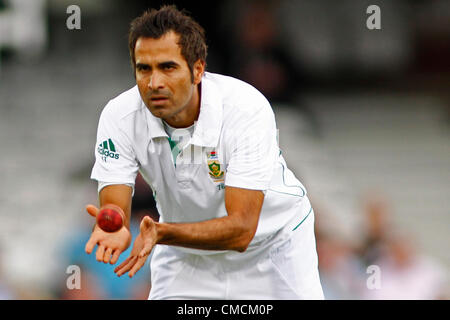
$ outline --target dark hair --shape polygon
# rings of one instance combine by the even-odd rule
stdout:
[[[143,37],[158,39],[171,30],[180,36],[178,44],[180,46],[182,55],[185,59],[191,72],[191,76],[193,79],[193,66],[196,61],[200,59],[206,62],[207,48],[204,29],[184,11],[179,11],[175,5],[164,5],[159,10],[153,9],[146,11],[140,16],[134,19],[131,23],[129,34],[129,47],[132,65],[135,71],[136,66],[135,53],[135,48],[138,38]]]

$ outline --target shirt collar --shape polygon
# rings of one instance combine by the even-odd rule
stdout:
[[[164,127],[163,123],[161,119],[154,116],[151,113],[142,100],[142,103],[144,111],[146,117],[146,121],[148,130],[148,133],[151,139],[153,139],[159,137],[168,137],[168,136],[164,128]]]
[[[200,112],[199,117],[196,123],[191,143],[199,146],[210,147],[216,147],[219,139],[222,125],[222,117],[223,113],[222,98],[218,88],[208,77],[208,72],[205,72],[201,82],[201,93]],[[168,137],[161,119],[153,116],[143,102],[142,102],[145,112],[149,134],[151,138],[164,137]]]
[[[199,118],[196,124],[191,143],[197,145],[207,147],[216,147],[218,142],[221,130],[222,124],[223,106],[222,97],[218,88],[212,80],[209,77],[206,71],[202,79],[201,86],[201,102]]]

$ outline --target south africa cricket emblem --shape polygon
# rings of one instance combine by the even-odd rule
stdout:
[[[224,173],[221,169],[221,165],[219,161],[218,157],[215,151],[210,151],[212,152],[207,153],[207,162],[209,170],[209,174],[212,179],[217,182],[225,181],[224,180]]]

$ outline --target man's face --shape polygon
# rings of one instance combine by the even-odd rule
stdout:
[[[204,66],[199,60],[194,66],[194,81],[192,81],[190,70],[185,59],[181,53],[181,49],[177,43],[179,36],[171,30],[158,39],[140,37],[137,41],[135,46],[136,76],[136,80],[140,94],[144,102],[154,116],[165,120],[169,120],[175,117],[187,108],[194,108],[198,107],[198,97],[195,99],[199,92],[195,92],[196,86],[200,82],[204,68],[199,73],[198,62]]]

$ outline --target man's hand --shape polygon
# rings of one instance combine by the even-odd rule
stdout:
[[[114,271],[119,277],[124,274],[128,272],[130,278],[134,276],[139,269],[144,265],[146,261],[148,256],[157,242],[157,232],[155,223],[149,216],[145,216],[141,222],[140,227],[140,232],[134,242],[132,250],[129,257],[120,265],[116,267]]]
[[[96,260],[100,262],[115,264],[119,258],[120,254],[127,249],[131,242],[131,232],[124,226],[116,232],[112,233],[105,232],[96,225],[95,226],[90,238],[86,244],[85,249],[86,253],[91,254],[95,246],[98,245],[96,253]],[[96,217],[99,211],[99,209],[93,205],[87,205],[86,210],[91,216]]]

